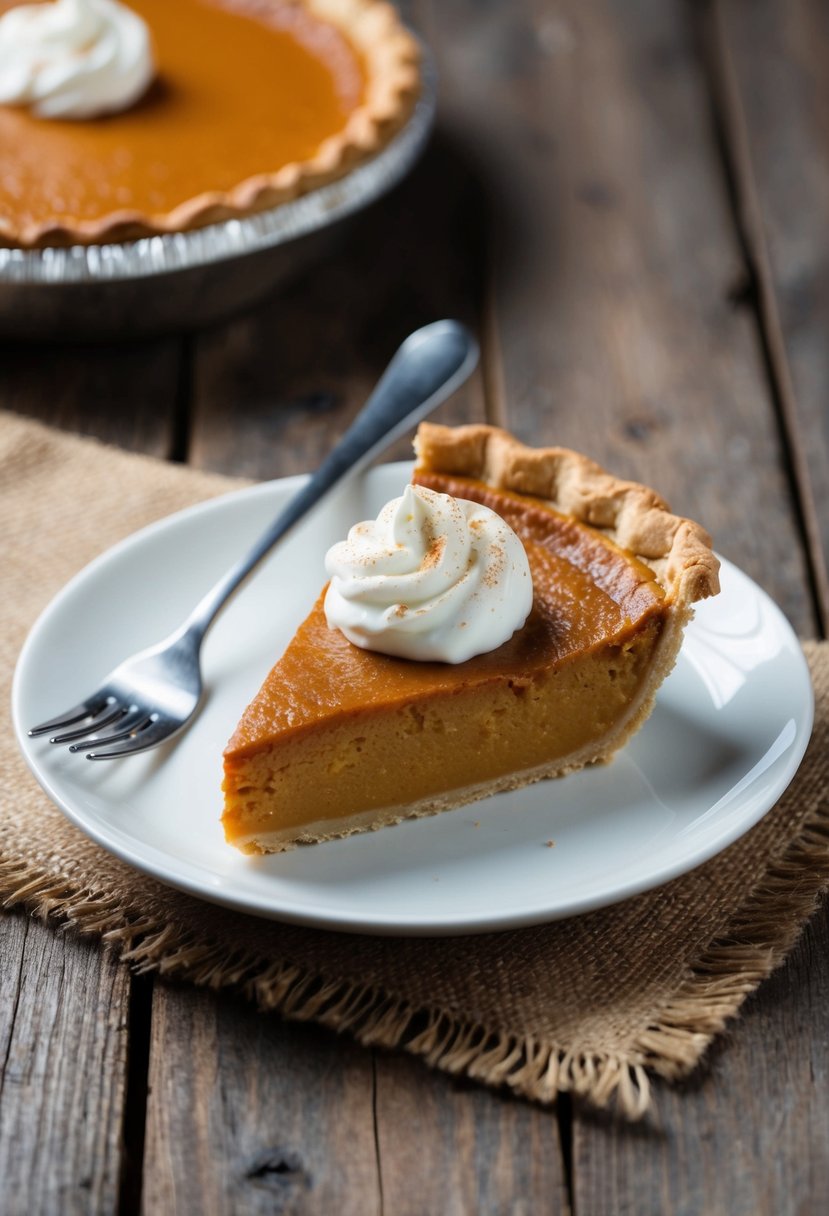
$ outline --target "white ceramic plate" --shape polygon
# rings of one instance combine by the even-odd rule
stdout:
[[[663,686],[652,718],[614,763],[393,828],[263,858],[248,858],[225,844],[219,822],[222,749],[246,704],[306,613],[323,580],[322,555],[351,522],[374,515],[408,480],[408,465],[387,465],[336,496],[286,542],[228,608],[209,636],[203,657],[208,697],[199,718],[177,743],[126,760],[95,764],[25,735],[25,729],[83,698],[120,659],[167,634],[277,511],[301,479],[282,480],[229,495],[171,517],[135,535],[101,556],[70,582],[38,620],[20,656],[13,691],[13,718],[25,757],[45,791],[84,832],[133,866],[194,895],[258,915],[332,929],[378,933],[427,935],[491,931],[549,921],[619,901],[687,871],[723,849],[761,818],[793,778],[811,732],[813,701],[807,667],[792,629],[766,594],[734,566],[724,562],[722,594],[699,607],[673,674]]]

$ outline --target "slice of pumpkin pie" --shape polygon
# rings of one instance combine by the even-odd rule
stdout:
[[[226,839],[247,852],[274,851],[431,814],[611,758],[650,714],[657,689],[675,662],[693,602],[718,592],[718,562],[702,527],[672,514],[654,490],[615,478],[583,456],[561,448],[531,449],[500,429],[480,425],[451,428],[422,423],[416,439],[417,463],[411,487],[375,520],[356,526],[326,560],[332,579],[243,716],[224,754]]]

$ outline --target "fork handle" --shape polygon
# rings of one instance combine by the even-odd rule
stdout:
[[[454,320],[440,320],[415,331],[403,342],[361,412],[317,470],[287,504],[251,550],[203,597],[179,632],[188,635],[197,646],[225,604],[274,546],[348,474],[356,474],[411,426],[432,411],[465,381],[478,361],[478,345],[466,327]]]

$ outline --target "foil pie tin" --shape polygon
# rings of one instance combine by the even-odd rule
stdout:
[[[409,121],[381,152],[342,179],[257,215],[222,222],[189,232],[152,236],[131,242],[34,250],[0,248],[0,335],[32,338],[117,338],[202,327],[253,304],[324,251],[343,221],[390,190],[410,169],[426,145],[434,121],[437,89],[433,57],[422,45],[421,94]]]

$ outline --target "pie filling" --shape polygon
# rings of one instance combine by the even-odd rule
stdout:
[[[533,780],[560,775],[571,768],[606,758],[640,706],[653,651],[662,627],[656,617],[629,640],[602,647],[585,659],[513,678],[503,677],[459,689],[438,703],[426,696],[397,704],[390,712],[365,711],[355,716],[342,715],[236,763],[231,755],[226,762],[224,826],[228,840],[252,852],[293,840],[321,839],[369,826],[379,814],[381,823],[433,812]],[[327,628],[320,611],[319,627]]]

